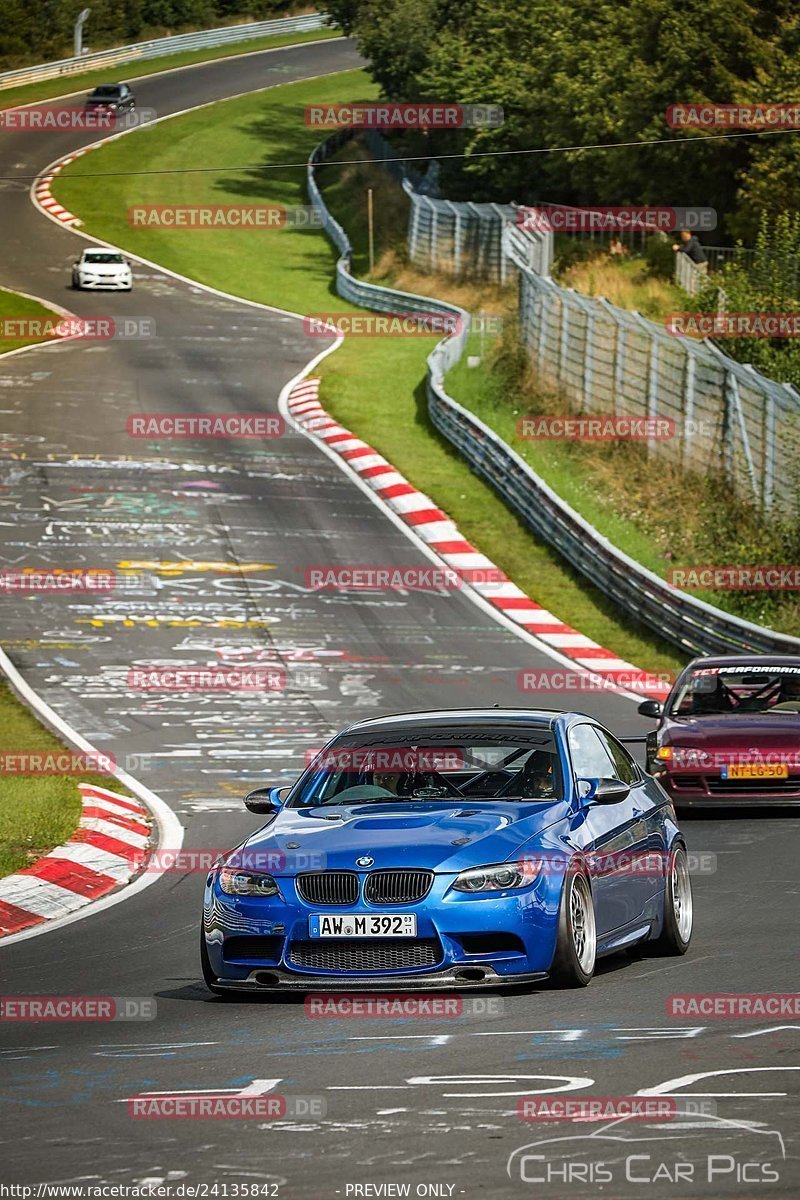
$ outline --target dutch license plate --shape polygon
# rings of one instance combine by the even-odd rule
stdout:
[[[309,934],[311,938],[344,938],[415,937],[417,930],[416,915],[412,913],[398,914],[347,914],[343,915],[327,914],[311,914],[309,918]]]
[[[722,778],[730,780],[743,779],[773,779],[784,780],[788,778],[789,770],[788,764],[726,764],[721,767]]]

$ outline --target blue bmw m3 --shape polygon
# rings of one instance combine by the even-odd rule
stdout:
[[[681,955],[688,949],[692,926],[692,901],[687,852],[670,799],[657,781],[640,769],[621,743],[593,718],[577,713],[493,708],[416,713],[362,721],[347,728],[321,750],[292,787],[258,789],[244,798],[248,810],[269,816],[265,826],[220,859],[206,880],[201,943],[202,974],[211,991],[459,989],[527,984],[550,977],[567,987],[588,985],[598,957],[646,942],[655,953]]]

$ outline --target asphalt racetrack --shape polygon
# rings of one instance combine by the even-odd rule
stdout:
[[[110,1023],[1,1023],[0,1174],[5,1184],[199,1186],[194,1195],[244,1195],[243,1185],[266,1185],[283,1200],[365,1196],[775,1196],[800,1195],[797,1025],[788,1020],[675,1019],[666,1013],[672,993],[789,992],[796,988],[798,964],[797,816],[741,812],[683,819],[688,845],[716,867],[694,877],[696,933],[687,958],[662,960],[623,954],[603,961],[589,990],[507,993],[484,1017],[311,1020],[298,998],[226,1000],[210,996],[199,979],[198,938],[203,871],[168,872],[129,899],[63,927],[1,946],[2,995],[56,994],[155,998],[154,1020]],[[133,585],[108,597],[8,594],[2,599],[1,645],[51,708],[160,796],[179,815],[190,850],[231,847],[259,823],[240,803],[252,785],[290,780],[327,735],[353,718],[453,705],[520,705],[517,671],[560,665],[458,591],[342,595],[305,589],[305,568],[326,563],[424,564],[421,551],[311,440],[293,430],[273,441],[135,442],[126,433],[126,416],[142,412],[277,413],[279,394],[316,352],[295,318],[222,298],[138,263],[130,298],[69,292],[69,268],[86,241],[38,213],[21,178],[0,187],[1,286],[37,295],[85,317],[125,311],[154,318],[157,335],[145,341],[74,342],[29,351],[0,360],[0,556],[4,565],[94,566],[130,572]],[[265,86],[352,68],[362,62],[353,44],[337,40],[209,63],[137,83],[137,102],[162,114]],[[280,659],[287,673],[286,692],[252,698],[223,693],[172,697],[129,688],[128,671],[136,665],[205,663],[217,657],[244,666]],[[610,1098],[651,1091],[681,1099],[673,1121],[576,1124],[520,1120],[518,1097],[568,1090]],[[135,1118],[126,1100],[146,1093],[214,1091],[293,1097],[293,1112],[277,1119],[191,1120]],[[0,174],[30,176],[96,134],[2,132]],[[589,693],[555,699],[598,716],[618,735],[641,734],[647,727],[626,697]],[[554,707],[553,694],[523,701]]]

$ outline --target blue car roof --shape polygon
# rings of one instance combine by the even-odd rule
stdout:
[[[524,709],[491,707],[487,709],[452,709],[409,712],[374,718],[369,718],[349,725],[342,732],[352,733],[361,730],[373,732],[384,728],[390,730],[399,726],[418,725],[422,727],[454,724],[484,726],[488,724],[505,725],[526,724],[553,731],[558,718],[573,718],[582,714],[545,709]]]

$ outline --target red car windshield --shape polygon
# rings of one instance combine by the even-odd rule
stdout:
[[[669,715],[675,717],[731,714],[735,713],[762,714],[800,713],[800,667],[759,667],[742,665],[742,667],[704,667],[695,669],[687,675],[669,707]]]

